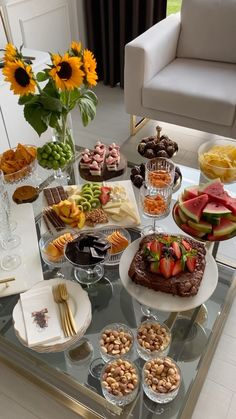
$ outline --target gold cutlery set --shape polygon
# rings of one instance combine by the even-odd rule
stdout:
[[[69,296],[66,284],[60,283],[60,284],[53,286],[53,294],[54,300],[59,306],[60,316],[62,329],[65,336],[66,337],[71,337],[76,335],[77,333],[77,329],[75,321],[70,307],[68,303]]]

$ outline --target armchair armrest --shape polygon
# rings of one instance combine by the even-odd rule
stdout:
[[[141,90],[144,84],[154,77],[157,73],[172,61],[176,57],[176,53],[180,30],[180,12],[169,16],[146,31],[141,35],[126,45],[125,50],[124,88],[125,105],[128,113],[138,115],[140,114],[134,112],[134,104],[141,106]]]

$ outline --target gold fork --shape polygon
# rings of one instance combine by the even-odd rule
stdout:
[[[58,286],[53,286],[52,290],[54,299],[54,301],[58,304],[59,308],[61,324],[63,332],[65,336],[66,337],[70,336],[68,327],[66,323],[65,312],[63,309],[61,298],[59,293],[59,289]]]
[[[69,298],[68,290],[67,289],[66,284],[62,284],[62,283],[58,285],[60,296],[66,307],[70,325],[74,336],[77,332],[77,327],[71,310],[68,302]]]

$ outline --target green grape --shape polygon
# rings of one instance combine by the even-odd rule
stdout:
[[[47,163],[48,162],[44,159],[43,158],[40,162],[40,164],[42,167],[46,167]]]
[[[45,148],[45,152],[48,154],[51,154],[51,150],[52,151],[50,146],[47,144]]]
[[[52,163],[52,167],[54,170],[58,170],[59,169],[59,165],[58,161],[54,160]]]
[[[64,166],[66,163],[66,159],[63,157],[61,157],[59,161],[60,166]]]
[[[48,154],[44,152],[42,154],[42,158],[46,160],[48,159]]]

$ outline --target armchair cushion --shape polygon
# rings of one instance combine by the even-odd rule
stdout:
[[[236,63],[236,50],[235,46],[236,32],[236,25],[235,21],[236,13],[236,0],[182,0],[181,17],[181,29],[177,52],[177,57],[193,58],[202,59],[225,62]]]
[[[232,88],[236,85],[236,65],[232,64],[214,62],[190,59],[177,58],[163,69],[151,80],[144,84],[142,91],[142,106],[148,108],[184,116],[195,119],[209,122],[226,126],[231,126],[233,122],[235,114],[236,98],[236,89]]]

